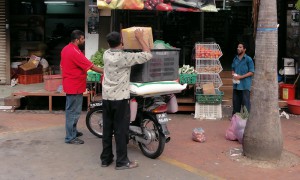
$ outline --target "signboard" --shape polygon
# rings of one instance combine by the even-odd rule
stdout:
[[[99,9],[123,9],[134,10],[145,10],[166,11],[173,11],[194,12],[217,12],[215,1],[216,0],[97,0],[97,5]]]

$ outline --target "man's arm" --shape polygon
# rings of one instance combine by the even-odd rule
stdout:
[[[96,72],[104,74],[103,73],[104,71],[103,72],[103,68],[101,68],[95,65],[93,65],[90,69]]]
[[[139,29],[136,29],[135,32],[135,36],[138,41],[142,47],[142,51],[145,52],[150,52],[150,49],[146,43],[143,38],[143,30]]]
[[[233,76],[233,79],[238,80],[240,80],[250,76],[253,76],[255,74],[253,72],[249,72],[243,75],[241,75]]]

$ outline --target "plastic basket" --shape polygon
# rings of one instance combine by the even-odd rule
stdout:
[[[180,84],[195,84],[197,80],[197,74],[179,74],[180,80]]]
[[[33,74],[31,75],[18,75],[18,83],[21,84],[29,84],[42,83],[43,81],[43,75],[41,74]]]
[[[197,88],[196,90],[196,102],[200,103],[201,104],[220,104],[222,103],[222,99],[224,94],[223,92],[217,89],[215,89],[216,94],[209,95],[203,94],[197,92]]]
[[[145,63],[132,66],[131,71],[130,81],[133,82],[138,82],[142,83],[144,82],[165,81],[170,81],[178,79],[179,75],[178,73],[179,65],[179,59],[180,49],[152,49],[151,52],[153,56],[153,58],[149,61]],[[131,50],[127,50],[125,51],[129,51]]]
[[[195,44],[195,55],[196,59],[206,59],[215,60],[220,58],[223,54],[219,45],[215,43],[202,43],[200,42]]]
[[[100,80],[101,74],[93,71],[88,71],[87,74],[87,81],[92,82],[99,82]]]
[[[195,103],[195,114],[194,118],[202,119],[206,119],[217,120],[222,118],[222,108],[221,104],[215,105],[209,105],[205,104]]]
[[[44,89],[48,91],[56,91],[61,84],[62,86],[62,76],[60,75],[45,75],[43,76],[44,82]]]
[[[213,74],[198,74],[197,77],[197,83],[196,81],[197,86],[202,87],[203,85],[204,84],[209,83],[213,83],[215,88],[218,88],[222,86],[223,84],[219,74],[215,74],[215,73]]]
[[[223,69],[221,64],[219,60],[214,60],[204,59],[202,60],[196,60],[196,65],[195,69],[197,72],[198,73],[220,73]]]

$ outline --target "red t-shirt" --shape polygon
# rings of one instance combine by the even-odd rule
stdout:
[[[93,63],[87,59],[77,46],[71,43],[70,43],[62,49],[61,54],[61,60],[60,64],[62,72],[63,82],[62,81],[64,92],[67,94],[82,94],[86,89],[86,82],[87,72],[93,65]]]

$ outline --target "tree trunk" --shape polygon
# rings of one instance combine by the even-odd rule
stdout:
[[[255,59],[255,72],[252,89],[250,116],[245,129],[243,141],[243,150],[246,157],[257,160],[271,161],[280,159],[283,148],[283,142],[281,128],[281,124],[279,116],[277,70],[278,46],[277,12],[276,5],[276,0],[260,0],[256,38]]]

